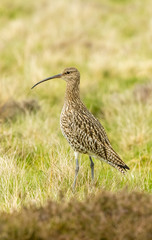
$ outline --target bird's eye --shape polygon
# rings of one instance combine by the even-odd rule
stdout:
[[[66,74],[70,74],[69,70],[68,72],[67,70]]]

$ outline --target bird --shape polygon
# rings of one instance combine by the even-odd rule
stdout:
[[[80,72],[74,67],[69,67],[64,69],[62,73],[49,77],[38,82],[31,88],[33,89],[39,84],[49,80],[57,78],[61,78],[66,81],[66,87],[64,103],[61,113],[60,118],[60,127],[63,135],[67,140],[71,147],[73,148],[76,162],[75,175],[73,185],[73,191],[75,188],[76,182],[79,170],[79,158],[80,154],[86,154],[89,156],[90,162],[92,180],[94,180],[94,163],[92,158],[94,157],[107,163],[118,170],[122,173],[125,174],[126,171],[130,169],[123,161],[120,157],[115,151],[112,147],[104,128],[100,122],[86,107],[83,103],[80,98],[80,91],[79,87],[80,83]]]

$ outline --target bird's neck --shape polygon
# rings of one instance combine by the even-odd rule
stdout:
[[[69,102],[73,103],[76,103],[80,101],[80,95],[79,86],[79,82],[67,82],[65,97],[65,103],[71,103]]]

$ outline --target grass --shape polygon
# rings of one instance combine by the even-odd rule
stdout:
[[[24,3],[20,0],[8,1],[3,0],[0,9],[1,16],[0,27],[1,36],[0,51],[0,69],[1,73],[0,88],[0,97],[1,107],[9,101],[16,101],[19,105],[26,100],[34,99],[41,108],[33,112],[19,110],[13,114],[11,119],[2,119],[0,126],[0,210],[9,212],[34,203],[38,206],[44,205],[49,198],[59,201],[61,190],[68,202],[73,196],[71,188],[74,177],[75,162],[72,150],[62,135],[59,126],[60,113],[63,103],[66,84],[59,80],[47,82],[33,90],[30,89],[34,83],[44,78],[61,72],[65,67],[74,66],[81,71],[81,95],[84,102],[89,109],[101,122],[105,128],[113,146],[125,162],[131,169],[125,177],[108,165],[95,160],[95,182],[92,184],[88,156],[82,156],[75,197],[81,200],[88,194],[96,194],[102,190],[107,190],[117,192],[125,187],[129,191],[134,190],[151,193],[152,185],[152,152],[151,148],[152,120],[151,104],[152,95],[143,94],[145,87],[151,84],[152,65],[151,54],[151,34],[152,30],[151,21],[151,10],[152,4],[150,0],[142,1],[134,0],[116,1],[112,0],[78,1],[61,0],[56,2],[45,0]]]

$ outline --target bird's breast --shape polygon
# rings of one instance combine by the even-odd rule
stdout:
[[[68,106],[64,106],[61,113],[60,121],[60,125],[63,136],[65,137],[71,146],[74,150],[75,151],[81,152],[85,153],[86,152],[80,140],[80,138],[78,141],[78,136],[81,135],[81,132],[79,131],[79,127],[77,123],[77,112],[74,108],[72,109]]]
[[[68,132],[70,131],[70,127],[73,122],[73,111],[68,107],[70,106],[66,105],[68,106],[64,105],[61,113],[60,120],[60,125],[62,133],[66,138]]]

